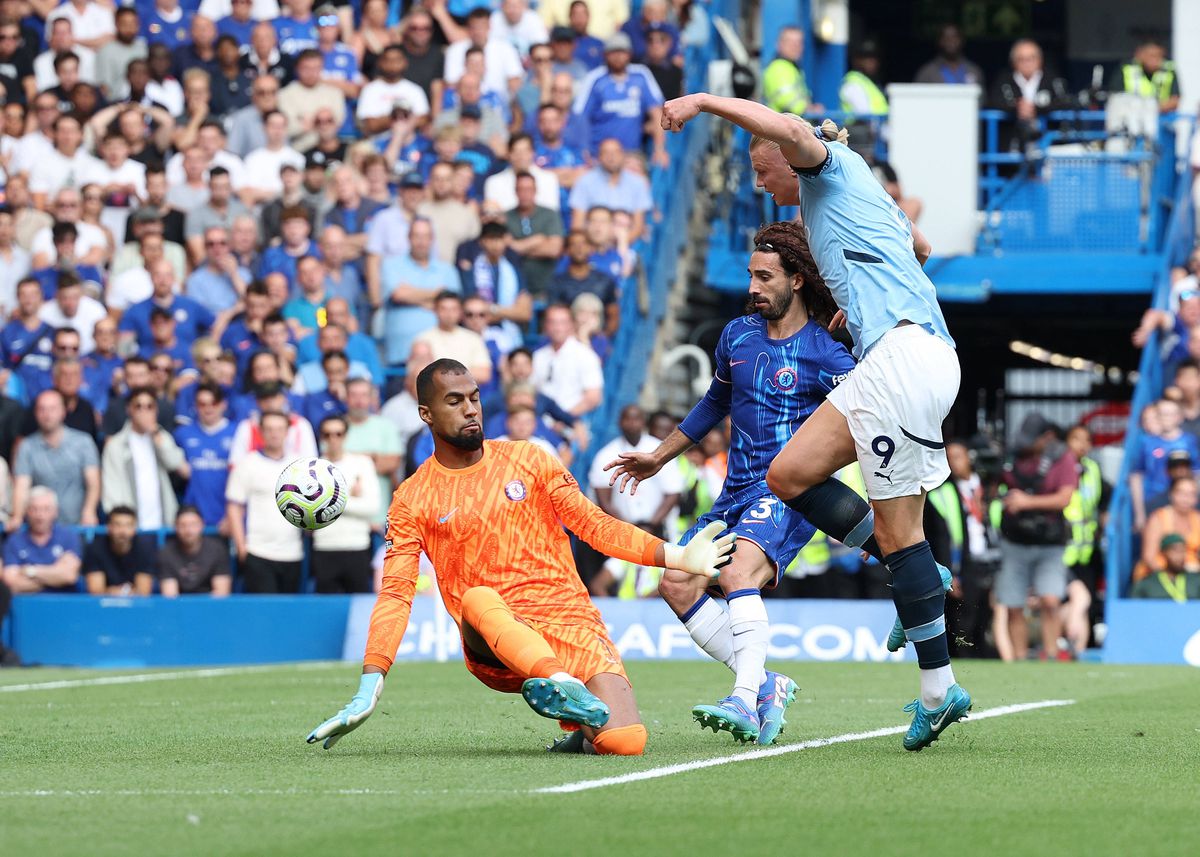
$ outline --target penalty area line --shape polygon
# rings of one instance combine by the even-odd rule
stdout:
[[[895,726],[860,732],[851,733],[751,751],[739,754],[692,761],[615,776],[532,789],[531,794],[561,794],[578,792],[669,776],[712,767],[773,757],[811,749],[905,733],[909,726]],[[1052,699],[997,707],[970,714],[967,722],[1021,713],[1034,710],[1072,705],[1076,700]]]
[[[129,674],[81,679],[57,680],[34,683],[0,685],[0,693],[66,689],[66,688],[130,684],[187,679],[199,679],[247,674],[285,669],[308,670],[326,669],[335,665],[325,662],[234,667],[208,668],[174,671]]]

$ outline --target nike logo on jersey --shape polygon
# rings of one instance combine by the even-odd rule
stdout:
[[[457,511],[457,506],[444,516],[438,518],[438,524],[445,524]]]
[[[874,471],[874,476],[879,478],[886,479],[889,483],[893,485],[891,475],[887,474],[878,471]]]
[[[737,361],[731,361],[729,365],[731,367],[743,364],[748,362],[748,360],[739,360]]]

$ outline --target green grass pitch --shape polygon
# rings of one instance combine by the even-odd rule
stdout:
[[[497,694],[476,683],[459,664],[397,666],[373,719],[329,752],[303,742],[308,731],[346,702],[358,683],[354,664],[311,664],[134,683],[15,690],[17,685],[118,675],[72,670],[26,670],[0,673],[0,853],[8,855],[481,855],[771,855],[1196,854],[1200,846],[1200,674],[1193,669],[1056,664],[961,663],[958,676],[975,698],[976,711],[1049,699],[1074,699],[1076,704],[957,724],[923,753],[905,753],[897,735],[848,742],[567,794],[535,793],[536,789],[714,757],[743,755],[748,749],[690,723],[690,706],[726,693],[729,674],[711,663],[633,663],[629,669],[651,737],[646,757],[633,759],[549,755],[541,748],[559,732],[516,697]],[[802,685],[781,745],[905,724],[901,706],[915,696],[916,670],[910,665],[778,664]]]

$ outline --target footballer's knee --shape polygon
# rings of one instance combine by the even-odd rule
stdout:
[[[461,597],[460,602],[462,618],[475,627],[476,622],[487,610],[504,605],[503,599],[493,588],[485,586],[475,586],[465,591]]]
[[[738,540],[738,549],[733,556],[732,562],[721,569],[718,584],[726,594],[743,589],[760,589],[772,581],[774,574],[774,565],[755,543],[743,538]]]
[[[644,725],[640,723],[625,726],[605,729],[597,733],[592,740],[597,755],[613,755],[634,756],[643,755],[648,737],[648,733]]]
[[[675,569],[666,569],[660,579],[659,586],[659,592],[664,601],[675,611],[677,615],[681,615],[695,604],[704,592],[706,582],[703,578]]]
[[[777,456],[769,466],[766,476],[766,483],[771,492],[778,497],[789,500],[798,496],[810,487],[794,469],[780,463],[780,456]]]

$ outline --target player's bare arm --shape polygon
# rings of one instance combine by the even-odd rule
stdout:
[[[816,137],[811,126],[792,117],[778,113],[763,105],[749,100],[717,96],[706,93],[696,93],[665,102],[662,113],[662,128],[668,131],[679,131],[689,121],[703,111],[727,120],[757,136],[777,143],[789,164],[804,169],[818,166],[825,161],[827,153],[824,143]]]
[[[618,457],[604,466],[605,471],[613,470],[610,479],[610,487],[615,486],[620,493],[629,487],[631,496],[636,494],[638,483],[654,476],[668,463],[689,449],[694,445],[692,440],[677,427],[654,451],[646,453],[632,451],[618,454]]]
[[[911,230],[913,241],[913,249],[919,264],[923,267],[932,254],[932,247],[930,242],[916,225],[912,223]]]

